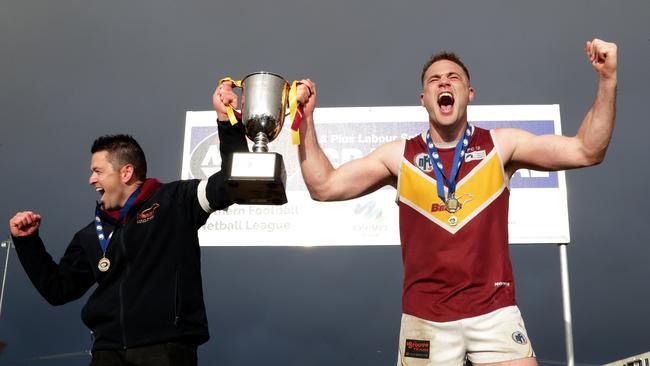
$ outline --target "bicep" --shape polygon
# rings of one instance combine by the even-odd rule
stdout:
[[[335,169],[328,181],[327,196],[324,200],[331,201],[353,199],[372,192],[386,185],[396,186],[397,174],[401,157],[400,147],[403,147],[403,141],[395,141],[381,146],[365,157],[353,160],[346,163]]]
[[[506,169],[510,174],[519,169],[531,169],[543,171],[553,171],[577,168],[585,165],[583,152],[581,148],[580,142],[577,138],[550,134],[536,135],[524,130],[511,128],[496,129],[495,132]]]

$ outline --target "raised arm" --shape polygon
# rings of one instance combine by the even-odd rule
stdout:
[[[198,202],[206,213],[210,213],[216,210],[224,209],[233,204],[225,189],[226,185],[226,168],[229,164],[234,152],[248,151],[244,128],[242,123],[238,123],[233,125],[229,122],[225,106],[230,104],[237,108],[237,96],[232,90],[232,86],[230,82],[223,82],[218,85],[212,96],[213,107],[217,113],[217,122],[219,141],[220,154],[222,159],[221,166],[221,170],[210,176],[206,184],[200,183],[198,189]],[[200,215],[201,218],[196,221],[199,226],[204,224],[208,216]]]
[[[52,305],[60,305],[80,298],[95,282],[93,272],[77,236],[72,240],[58,264],[54,262],[52,258],[47,252],[41,239],[38,234],[42,219],[40,215],[31,211],[17,212],[9,223],[11,235],[20,261],[31,282],[43,297]]]
[[[226,166],[225,162],[230,159],[233,152],[237,152],[248,151],[248,147],[245,135],[245,131],[242,122],[231,126],[226,110],[226,105],[232,105],[235,109],[237,106],[237,96],[233,91],[231,82],[226,81],[219,84],[215,90],[212,97],[213,106],[217,114],[218,131],[220,142],[220,151],[222,159],[222,166]]]
[[[386,185],[396,186],[398,171],[403,149],[403,141],[395,141],[382,145],[367,156],[344,164],[335,169],[319,145],[314,124],[313,113],[316,103],[316,86],[311,80],[304,80],[298,91],[298,98],[304,106],[304,114],[300,129],[301,143],[298,148],[301,169],[304,180],[312,198],[319,201],[335,201],[351,199],[370,193]]]
[[[519,168],[528,168],[540,170],[563,170],[595,165],[603,161],[613,131],[616,111],[617,69],[617,48],[616,44],[595,39],[586,43],[585,48],[586,55],[599,77],[594,102],[586,114],[576,135],[572,137],[549,135],[536,136],[526,131],[515,129],[497,129],[495,132],[506,162],[507,171],[511,174]]]

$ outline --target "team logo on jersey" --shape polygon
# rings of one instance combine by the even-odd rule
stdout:
[[[522,333],[518,331],[514,331],[516,332],[512,333],[512,337],[513,341],[519,344],[523,345],[527,344],[527,340],[525,335]]]
[[[456,226],[458,223],[458,219],[455,215],[451,215],[448,220],[449,225],[452,226]]]
[[[405,344],[404,356],[407,357],[417,358],[424,359],[428,359],[430,351],[430,341],[426,340],[418,340],[406,339]]]
[[[138,224],[145,223],[149,221],[154,218],[156,209],[157,209],[161,206],[157,203],[154,203],[152,206],[142,211],[137,214],[137,222]]]
[[[421,170],[427,173],[431,172],[433,171],[433,167],[430,161],[430,159],[427,153],[420,153],[414,157],[414,165],[418,167]]]
[[[483,160],[487,155],[485,150],[479,150],[477,151],[467,152],[464,157],[464,161],[467,162],[481,160]]]

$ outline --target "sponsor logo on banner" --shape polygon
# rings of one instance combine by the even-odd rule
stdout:
[[[361,215],[369,219],[373,219],[379,222],[383,222],[383,215],[381,207],[376,203],[377,202],[373,200],[363,203],[358,203],[354,210],[354,214]]]
[[[385,219],[384,213],[382,209],[382,205],[373,200],[361,201],[355,205],[353,213],[357,219],[351,226],[353,231],[358,232],[362,232],[369,236],[377,236],[388,231],[388,224]]]
[[[190,139],[189,178],[206,179],[213,174],[220,170],[221,166],[221,158],[219,150],[219,140],[216,126],[205,127],[203,126],[192,126],[190,133]]]

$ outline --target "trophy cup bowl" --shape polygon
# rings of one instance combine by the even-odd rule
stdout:
[[[289,84],[282,76],[268,72],[260,71],[246,76],[242,81],[242,122],[245,128],[247,137],[253,141],[253,152],[240,152],[234,153],[227,168],[226,181],[226,189],[231,200],[238,204],[279,205],[286,203],[286,171],[283,160],[282,155],[268,151],[268,143],[278,136],[283,126],[288,99]]]

